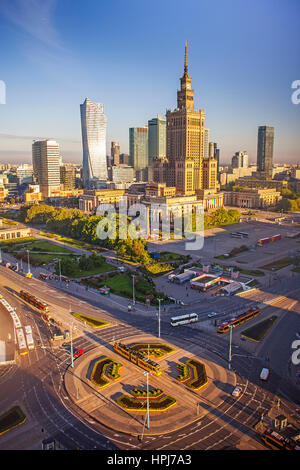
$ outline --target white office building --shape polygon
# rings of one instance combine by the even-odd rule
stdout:
[[[104,113],[104,104],[92,102],[87,97],[83,104],[80,105],[81,115],[82,138],[83,152],[83,179],[85,186],[88,186],[92,180],[107,180],[108,176],[107,170],[106,149],[106,133],[107,119]]]

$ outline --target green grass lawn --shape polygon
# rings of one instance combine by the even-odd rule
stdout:
[[[17,258],[22,258],[27,262],[27,250],[29,250],[30,263],[34,266],[39,266],[43,264],[48,264],[54,259],[58,257],[66,256],[78,256],[72,251],[66,248],[51,243],[46,241],[40,241],[36,239],[27,241],[24,244],[25,238],[23,242],[18,241],[15,243],[11,243],[3,248],[4,251],[8,253]]]
[[[117,268],[106,262],[102,262],[104,263],[102,265],[86,271],[78,269],[78,270],[72,273],[73,274],[68,277],[75,278],[87,277],[92,276],[98,274],[102,274],[108,272],[117,270],[115,269]]]
[[[88,284],[93,287],[98,288],[105,286],[110,288],[112,293],[132,300],[133,290],[133,281],[131,276],[125,273],[120,273],[106,279],[98,278],[94,278],[94,280],[86,281],[81,281],[85,284]],[[135,287],[135,299],[138,301],[145,302],[146,297],[153,297],[154,302],[158,294],[152,284],[148,281],[146,277],[141,276],[138,278],[136,278]],[[165,297],[162,293],[159,297]]]
[[[54,239],[58,241],[72,246],[77,248],[82,249],[96,253],[100,253],[104,251],[103,249],[98,246],[95,246],[85,242],[66,237],[61,236],[59,235],[46,232],[40,232],[39,235],[47,237],[51,239]]]
[[[262,341],[262,340],[273,325],[276,321],[278,317],[276,316],[272,316],[267,319],[260,322],[252,327],[249,328],[243,331],[242,332],[241,334],[246,337],[254,341],[258,342]]]
[[[160,255],[160,259],[157,261],[171,261],[169,262],[176,261],[182,261],[182,263],[186,263],[190,260],[190,256],[188,255],[184,255],[171,252],[161,252]]]
[[[248,283],[247,282],[247,286],[251,287],[255,287],[255,286],[259,285],[259,281],[258,281],[255,279],[254,279]]]
[[[261,267],[261,269],[270,270],[278,270],[291,264],[293,264],[293,258],[287,257],[286,257],[272,263],[270,263]]]

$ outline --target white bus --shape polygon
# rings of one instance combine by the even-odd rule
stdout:
[[[28,325],[24,327],[26,335],[26,340],[29,351],[30,350],[34,349],[34,342],[32,332],[31,326]]]
[[[22,328],[18,328],[17,330],[16,328],[16,334],[18,343],[19,353],[21,355],[27,354],[28,353],[24,333]]]
[[[177,326],[186,324],[199,321],[198,320],[198,314],[194,313],[190,313],[192,314],[188,314],[174,317],[171,318],[171,326]]]

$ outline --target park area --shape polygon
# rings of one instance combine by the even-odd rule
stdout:
[[[28,258],[28,251],[30,258],[30,264],[34,266],[40,266],[44,264],[48,264],[58,257],[63,257],[67,256],[72,257],[76,256],[73,251],[58,245],[54,244],[50,242],[38,240],[37,238],[31,237],[21,239],[6,241],[1,242],[0,246],[3,251],[15,257],[16,258],[27,262]]]
[[[157,298],[168,299],[164,294],[157,292],[153,283],[150,279],[142,274],[135,274],[134,282],[132,275],[125,273],[109,273],[111,274],[106,274],[100,277],[92,277],[81,281],[82,284],[95,288],[109,287],[111,293],[130,299],[133,299],[133,281],[134,283],[134,292],[135,300],[142,302],[145,302],[147,298],[152,303],[157,303]]]

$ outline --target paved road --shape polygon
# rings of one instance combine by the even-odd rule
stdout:
[[[70,356],[64,348],[54,349],[49,342],[46,328],[32,309],[17,298],[15,292],[24,286],[24,278],[17,274],[0,266],[0,285],[10,303],[15,306],[23,321],[29,321],[33,325],[35,340],[39,338],[42,348],[38,348],[21,359],[21,367],[12,367],[6,370],[1,377],[0,397],[1,407],[7,408],[10,403],[24,399],[24,405],[33,423],[33,436],[41,439],[45,435],[55,436],[67,449],[79,448],[92,450],[95,446],[101,449],[111,448],[132,449],[142,448],[157,449],[221,449],[225,447],[239,447],[245,436],[256,449],[262,447],[250,428],[259,418],[261,412],[265,412],[275,398],[278,382],[274,375],[267,384],[259,383],[257,368],[262,366],[258,358],[249,358],[247,352],[239,348],[235,350],[242,356],[233,356],[232,366],[236,371],[237,381],[243,388],[243,393],[238,400],[233,400],[231,396],[224,393],[224,402],[217,408],[208,403],[200,405],[209,409],[209,413],[195,425],[186,427],[179,432],[154,438],[148,437],[141,442],[134,438],[114,433],[95,423],[89,423],[76,406],[64,398],[63,377],[65,369],[70,363]],[[69,304],[75,304],[85,313],[92,313],[111,320],[115,324],[107,329],[97,332],[78,324],[81,335],[74,340],[74,348],[82,347],[87,350],[117,339],[123,339],[135,334],[147,332],[153,334],[157,332],[156,318],[152,313],[150,318],[137,312],[129,314],[120,306],[103,304],[104,299],[98,297],[97,301],[92,299],[87,303],[73,291],[72,295],[34,279],[29,281],[30,291],[43,298],[56,310],[58,316],[65,321],[70,321]],[[182,338],[201,345],[217,363],[226,367],[228,351],[228,339],[199,331],[190,327],[172,328],[167,321],[162,324],[162,336],[175,344]],[[3,448],[13,448],[19,444],[8,433],[2,443]],[[284,403],[289,413],[295,413],[296,407],[286,399]]]

